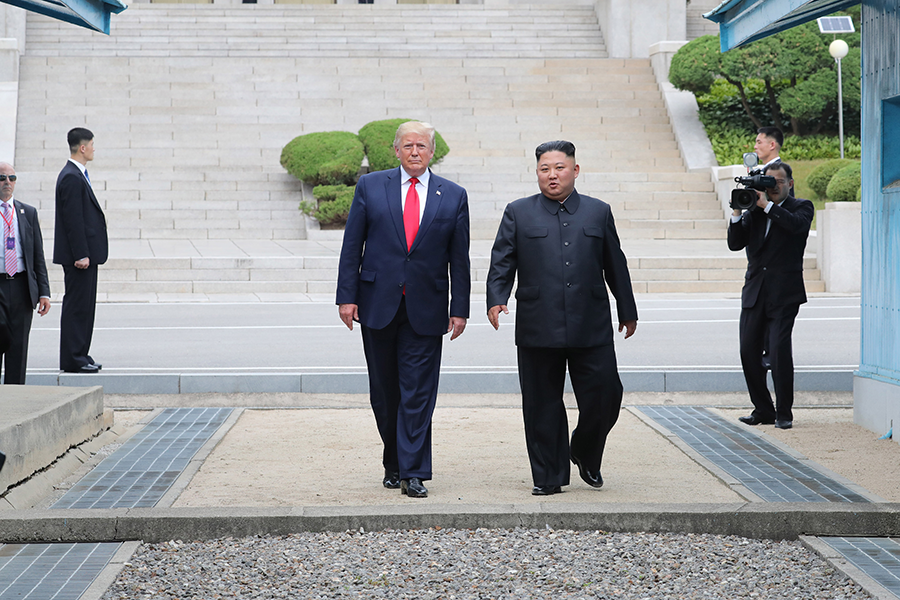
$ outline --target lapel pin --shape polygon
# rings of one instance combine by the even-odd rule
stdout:
[[[20,209],[20,214],[24,214],[25,210],[24,212],[24,209]]]
[[[436,191],[436,193],[438,196],[441,195],[441,191],[437,190],[439,191]]]

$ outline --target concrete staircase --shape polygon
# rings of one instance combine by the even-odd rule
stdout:
[[[491,240],[506,203],[536,191],[533,150],[543,140],[565,138],[575,142],[582,171],[578,189],[612,204],[622,240],[720,240],[723,247],[725,224],[708,175],[686,173],[648,60],[608,59],[593,7],[559,3],[551,5],[338,5],[134,5],[115,18],[108,37],[29,13],[26,52],[21,59],[16,167],[20,177],[16,196],[39,207],[45,236],[52,239],[54,180],[66,157],[65,132],[76,125],[95,131],[97,152],[90,175],[108,216],[113,252],[100,280],[107,299],[190,294],[329,294],[333,291],[338,243],[333,234],[310,231],[297,206],[310,192],[279,167],[281,148],[295,136],[315,131],[354,130],[375,119],[403,117],[432,121],[447,141],[452,151],[434,170],[466,187],[470,195],[473,239]],[[635,286],[638,291],[732,291],[740,289],[744,264],[739,254],[727,270],[688,251],[684,269],[670,256],[634,269]],[[485,265],[475,254],[477,292]],[[53,291],[60,292],[60,275],[54,271]]]

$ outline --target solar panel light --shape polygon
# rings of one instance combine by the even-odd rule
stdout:
[[[818,18],[817,21],[821,33],[831,34],[846,33],[852,33],[855,31],[851,16],[830,16]]]

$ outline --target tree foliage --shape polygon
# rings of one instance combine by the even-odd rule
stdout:
[[[848,202],[857,200],[857,190],[859,190],[861,185],[861,164],[855,161],[843,167],[835,173],[828,185],[826,191],[826,195],[829,200],[837,202]]]
[[[305,183],[314,185],[354,184],[364,155],[363,145],[355,134],[348,132],[335,131],[311,133],[294,138],[283,148],[280,163],[287,171]]]
[[[715,90],[718,80],[732,85],[741,108],[754,129],[770,124],[795,135],[816,134],[829,127],[837,111],[837,82],[836,63],[827,49],[834,36],[819,33],[816,23],[810,22],[721,54],[718,36],[704,36],[687,43],[672,57],[669,80],[677,88],[701,96]],[[849,55],[842,60],[843,96],[845,109],[858,112],[860,104],[860,40],[858,11],[851,11],[858,33],[841,35],[851,48]]]

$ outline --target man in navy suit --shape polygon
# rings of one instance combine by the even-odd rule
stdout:
[[[401,167],[362,176],[357,184],[344,235],[340,258],[336,301],[341,319],[351,331],[355,320],[360,323],[369,376],[370,400],[383,444],[384,488],[397,489],[409,497],[427,497],[427,490],[422,482],[432,479],[431,422],[437,394],[443,334],[451,332],[451,341],[463,333],[469,314],[470,275],[469,251],[469,218],[466,190],[427,169],[435,149],[435,129],[427,123],[411,121],[398,127],[393,146]]]
[[[789,195],[793,185],[791,166],[783,162],[775,162],[766,167],[765,174],[775,178],[776,186],[758,194],[758,200],[752,209],[744,212],[734,207],[727,235],[728,247],[735,252],[746,248],[748,267],[742,292],[740,327],[740,350],[742,367],[754,410],[749,416],[739,417],[740,421],[748,425],[773,424],[778,428],[789,430],[792,426],[793,382],[792,329],[801,304],[807,301],[802,272],[804,252],[814,211],[813,203]],[[766,382],[766,367],[763,363],[763,354],[767,339],[777,406],[773,404]]]
[[[607,437],[618,418],[623,396],[613,341],[613,328],[607,285],[617,300],[618,332],[625,331],[626,340],[635,333],[638,317],[626,257],[622,251],[610,206],[602,200],[578,193],[574,185],[580,169],[575,159],[575,145],[562,139],[540,144],[535,152],[540,193],[514,201],[506,207],[493,245],[487,283],[488,320],[497,330],[500,312],[508,314],[507,302],[518,275],[515,341],[522,398],[526,443],[533,479],[532,495],[558,494],[570,481],[570,460],[577,466],[582,480],[594,488],[602,487],[601,465]],[[578,423],[570,439],[563,393],[568,368],[579,411]]]
[[[42,236],[36,209],[14,198],[14,192],[17,176],[11,164],[0,162],[0,229],[3,241],[4,259],[0,261],[0,356],[5,362],[4,384],[25,384],[29,336],[35,308],[40,316],[46,315],[50,308],[50,289],[44,255]]]
[[[66,135],[71,155],[58,177],[56,188],[56,217],[53,262],[63,266],[65,288],[60,321],[60,370],[72,373],[97,373],[101,368],[89,354],[92,337],[97,293],[98,266],[106,262],[108,255],[108,241],[105,217],[92,188],[86,164],[94,158],[93,133],[83,128],[74,128]]]

